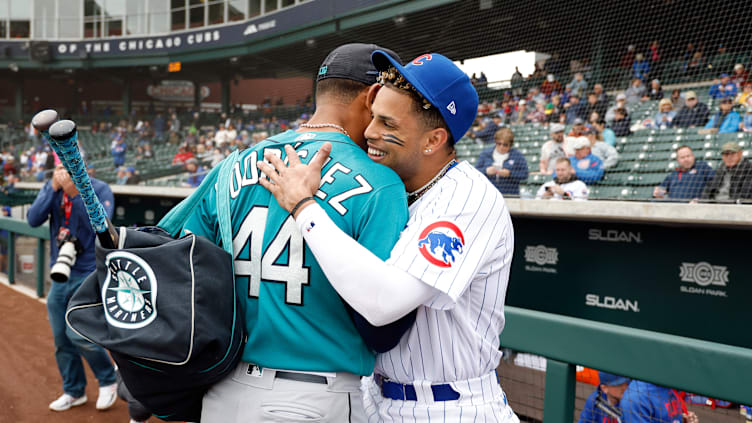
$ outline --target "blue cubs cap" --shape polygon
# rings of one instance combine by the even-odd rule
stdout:
[[[374,65],[380,72],[388,70],[391,65],[429,102],[438,109],[446,124],[455,142],[461,139],[475,120],[479,101],[477,92],[472,85],[468,76],[449,59],[438,53],[423,54],[404,66],[383,51],[379,50],[373,52],[371,59]]]
[[[720,75],[720,79],[721,78],[729,77],[729,74],[725,73],[723,73]]]
[[[630,379],[625,377],[598,371],[599,378],[600,384],[611,386],[616,386],[631,382]]]

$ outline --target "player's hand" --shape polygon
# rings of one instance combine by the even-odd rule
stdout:
[[[694,411],[690,411],[687,413],[683,414],[683,419],[684,423],[699,423],[699,418]]]
[[[332,147],[331,143],[326,142],[307,165],[301,162],[295,150],[289,145],[284,146],[288,161],[288,166],[278,157],[270,153],[266,153],[264,157],[270,164],[263,162],[258,162],[258,167],[268,178],[260,178],[260,183],[273,194],[278,203],[287,211],[291,211],[303,198],[312,196],[319,189],[321,178],[321,171],[330,154]],[[303,210],[303,206],[297,210]]]

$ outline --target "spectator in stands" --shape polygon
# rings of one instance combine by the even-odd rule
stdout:
[[[588,140],[593,154],[602,160],[604,169],[609,169],[615,166],[618,162],[619,158],[619,154],[614,147],[604,142],[599,132],[594,128],[590,128],[585,131],[585,136]]]
[[[682,145],[676,149],[676,156],[678,165],[677,169],[667,176],[662,183],[654,188],[653,197],[658,198],[680,199],[687,200],[700,198],[705,187],[708,182],[713,179],[715,172],[708,164],[702,161],[696,161],[695,155],[690,147],[686,145]]]
[[[604,173],[603,161],[591,152],[590,141],[584,137],[579,137],[574,141],[573,146],[575,154],[569,159],[579,179],[587,184],[591,184],[600,181]]]
[[[697,76],[702,74],[706,67],[705,59],[702,52],[703,51],[694,51],[694,52],[687,62],[685,63],[684,68],[685,75],[689,77]]]
[[[547,122],[547,117],[545,107],[545,103],[541,102],[537,102],[535,106],[535,110],[529,113],[527,117],[527,121],[533,123],[542,123]]]
[[[629,136],[631,133],[631,119],[628,114],[626,110],[622,108],[619,108],[614,111],[614,120],[611,122],[610,127],[614,132],[617,137]]]
[[[560,200],[564,199],[571,200],[587,200],[589,191],[585,183],[578,179],[570,161],[564,157],[560,157],[555,160],[555,172],[553,180],[544,183],[539,189],[536,194],[536,199],[549,199]]]
[[[707,184],[702,194],[702,199],[708,200],[721,201],[752,200],[752,165],[747,158],[743,158],[743,153],[741,148],[736,142],[730,142],[723,145],[721,151],[723,165],[721,165],[715,174],[714,178]]]
[[[741,124],[740,127],[744,132],[752,132],[752,106],[747,106],[745,115]]]
[[[126,158],[127,146],[125,142],[124,136],[118,134],[113,141],[111,147],[111,151],[113,159],[113,163],[114,167],[122,166],[125,162]]]
[[[656,40],[650,43],[648,50],[648,57],[650,64],[651,74],[655,76],[659,76],[662,72],[662,68],[661,64],[659,48],[659,42]]]
[[[198,187],[203,180],[206,175],[206,171],[201,165],[200,167],[196,158],[191,158],[185,161],[185,168],[188,173],[188,177],[183,185],[189,187]]]
[[[659,110],[654,117],[651,127],[663,129],[672,127],[673,123],[676,113],[673,109],[672,102],[670,99],[665,98],[659,101]]]
[[[588,84],[581,72],[576,72],[571,82],[567,83],[567,88],[569,88],[572,95],[583,96],[586,92]]]
[[[620,60],[620,67],[626,70],[630,69],[633,65],[635,57],[635,45],[628,45],[627,50]]]
[[[635,104],[639,103],[648,99],[648,92],[641,79],[637,78],[633,78],[631,86],[625,91],[625,93],[627,104]]]
[[[232,124],[231,124],[227,126],[227,133],[226,138],[227,136],[227,142],[230,144],[234,143],[238,135],[237,131],[234,125]]]
[[[587,117],[587,106],[579,101],[581,100],[578,95],[571,95],[568,104],[565,104],[567,124],[573,124],[576,119],[580,119],[584,121]]]
[[[715,84],[710,87],[709,93],[710,97],[714,99],[720,99],[728,97],[735,98],[737,93],[737,86],[731,82],[729,74],[724,73],[720,75],[720,79]]]
[[[741,105],[747,106],[748,105],[752,105],[752,82],[745,82],[742,87],[742,91],[737,95],[735,103]]]
[[[733,110],[733,99],[730,97],[726,97],[721,100],[719,112],[713,115],[704,128],[698,132],[702,134],[713,133],[733,133],[738,131],[741,123],[741,118],[737,112]]]
[[[607,109],[607,104],[599,101],[598,94],[594,92],[589,92],[587,98],[587,116],[590,117],[594,111],[600,116],[605,116]]]
[[[632,67],[632,77],[635,79],[639,79],[642,81],[647,81],[650,73],[650,65],[649,61],[645,58],[643,54],[637,53],[635,57]]]
[[[736,85],[738,89],[742,89],[743,85],[749,80],[749,72],[745,70],[745,66],[741,63],[737,63],[734,67],[734,71],[730,79],[732,83]]]
[[[572,128],[570,132],[567,136],[570,137],[575,137],[583,136],[587,128],[583,119],[577,118],[573,123],[573,124]]]
[[[593,87],[593,92],[595,92],[598,97],[598,101],[608,105],[609,101],[608,97],[603,88],[603,85],[599,83],[595,83]]]
[[[158,140],[163,141],[163,137],[165,132],[167,128],[167,124],[164,118],[161,113],[158,113],[153,121],[152,128],[153,126],[155,136]]]
[[[626,95],[622,93],[617,95],[615,104],[607,111],[605,117],[605,121],[609,124],[614,120],[614,116],[615,110],[620,108],[625,110],[628,114],[629,110],[626,101]]]
[[[661,423],[676,422],[699,423],[699,419],[694,412],[688,412],[683,398],[676,390],[651,384],[644,381],[632,380],[623,395],[620,403],[624,423]]]
[[[547,105],[546,112],[548,116],[548,122],[555,123],[559,121],[559,118],[562,112],[563,108],[561,101],[561,95],[553,95],[551,98],[551,102]]]
[[[608,423],[621,421],[622,414],[619,403],[630,382],[628,378],[603,372],[598,372],[599,382],[598,388],[588,397],[579,418],[578,423]]]
[[[527,100],[527,104],[530,105],[540,102],[544,102],[548,99],[543,95],[538,88],[534,87],[532,87],[528,92],[526,99]]]
[[[495,145],[488,148],[481,153],[476,164],[476,168],[487,176],[502,194],[519,195],[519,187],[520,183],[528,178],[528,167],[525,157],[517,149],[513,148],[514,135],[511,129],[507,128],[500,128],[495,135]]]
[[[522,75],[517,66],[515,66],[515,70],[514,74],[510,77],[511,83],[512,95],[518,96],[522,94],[522,86],[524,79],[523,75]]]
[[[687,128],[692,128],[700,126],[704,126],[707,122],[709,113],[708,107],[704,104],[699,102],[694,91],[687,91],[685,94],[685,105],[677,114],[674,120],[674,124],[676,127]]]
[[[219,147],[223,147],[232,141],[229,137],[229,134],[224,124],[219,124],[219,127],[214,137],[214,143]]]
[[[183,164],[189,159],[194,157],[193,153],[189,146],[185,144],[181,144],[179,148],[172,161],[172,164],[175,165]]]
[[[527,100],[522,99],[518,102],[516,110],[513,113],[510,119],[510,123],[519,124],[525,124],[525,119],[528,113],[527,108]]]
[[[562,87],[560,81],[556,80],[554,74],[548,74],[545,81],[541,84],[540,91],[546,98],[550,98],[553,92],[561,92]]]
[[[472,136],[478,140],[485,145],[489,145],[493,144],[494,140],[494,136],[496,132],[499,128],[502,123],[502,116],[498,113],[494,113],[492,117],[483,119],[480,128],[476,131],[472,132]]]
[[[544,143],[541,149],[539,168],[540,173],[549,175],[554,173],[556,159],[561,158],[566,158],[574,154],[574,151],[572,150],[564,136],[565,125],[558,123],[552,123],[550,127],[551,140]]]
[[[674,89],[671,95],[671,99],[673,110],[677,111],[682,109],[685,105],[685,98],[681,95],[681,91],[678,89]]]
[[[660,81],[657,79],[653,79],[651,82],[651,87],[648,91],[648,96],[649,100],[659,100],[663,99],[664,95]]]

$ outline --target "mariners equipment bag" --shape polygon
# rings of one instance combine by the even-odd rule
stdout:
[[[105,249],[97,245],[97,270],[86,279],[70,301],[66,315],[67,324],[83,337],[109,350],[130,393],[156,416],[165,420],[200,421],[202,396],[210,386],[221,379],[234,369],[241,356],[245,334],[240,302],[236,298],[232,257],[227,250],[202,237],[189,234],[177,239],[173,238],[204,192],[213,188],[218,173],[212,172],[203,186],[168,215],[167,231],[157,227],[134,229],[120,228],[120,244],[118,249]],[[219,219],[223,238],[229,225],[229,197],[219,200],[219,208],[228,212]],[[231,240],[227,245],[231,252]]]

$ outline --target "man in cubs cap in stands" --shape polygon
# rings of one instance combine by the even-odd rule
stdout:
[[[371,108],[373,118],[365,133],[370,158],[395,170],[406,187],[410,217],[387,261],[379,259],[335,226],[318,202],[308,198],[319,188],[321,167],[330,147],[325,144],[308,166],[289,154],[289,167],[272,155],[265,156],[280,173],[260,161],[259,166],[274,183],[262,178],[261,182],[286,210],[291,210],[300,230],[335,290],[346,302],[376,327],[393,322],[417,308],[416,321],[393,349],[377,355],[374,376],[364,380],[364,402],[369,421],[432,421],[455,422],[476,421],[519,422],[508,403],[495,371],[501,357],[498,337],[504,326],[504,302],[514,244],[512,225],[503,197],[487,178],[467,162],[456,162],[454,144],[467,131],[477,114],[478,96],[468,77],[449,59],[437,53],[423,54],[403,66],[384,52],[375,51],[371,59],[380,72],[381,87]]]
[[[598,388],[588,397],[581,413],[578,423],[593,423],[614,422],[621,421],[621,411],[619,407],[619,403],[630,382],[628,378],[604,372],[598,372],[599,380]]]

